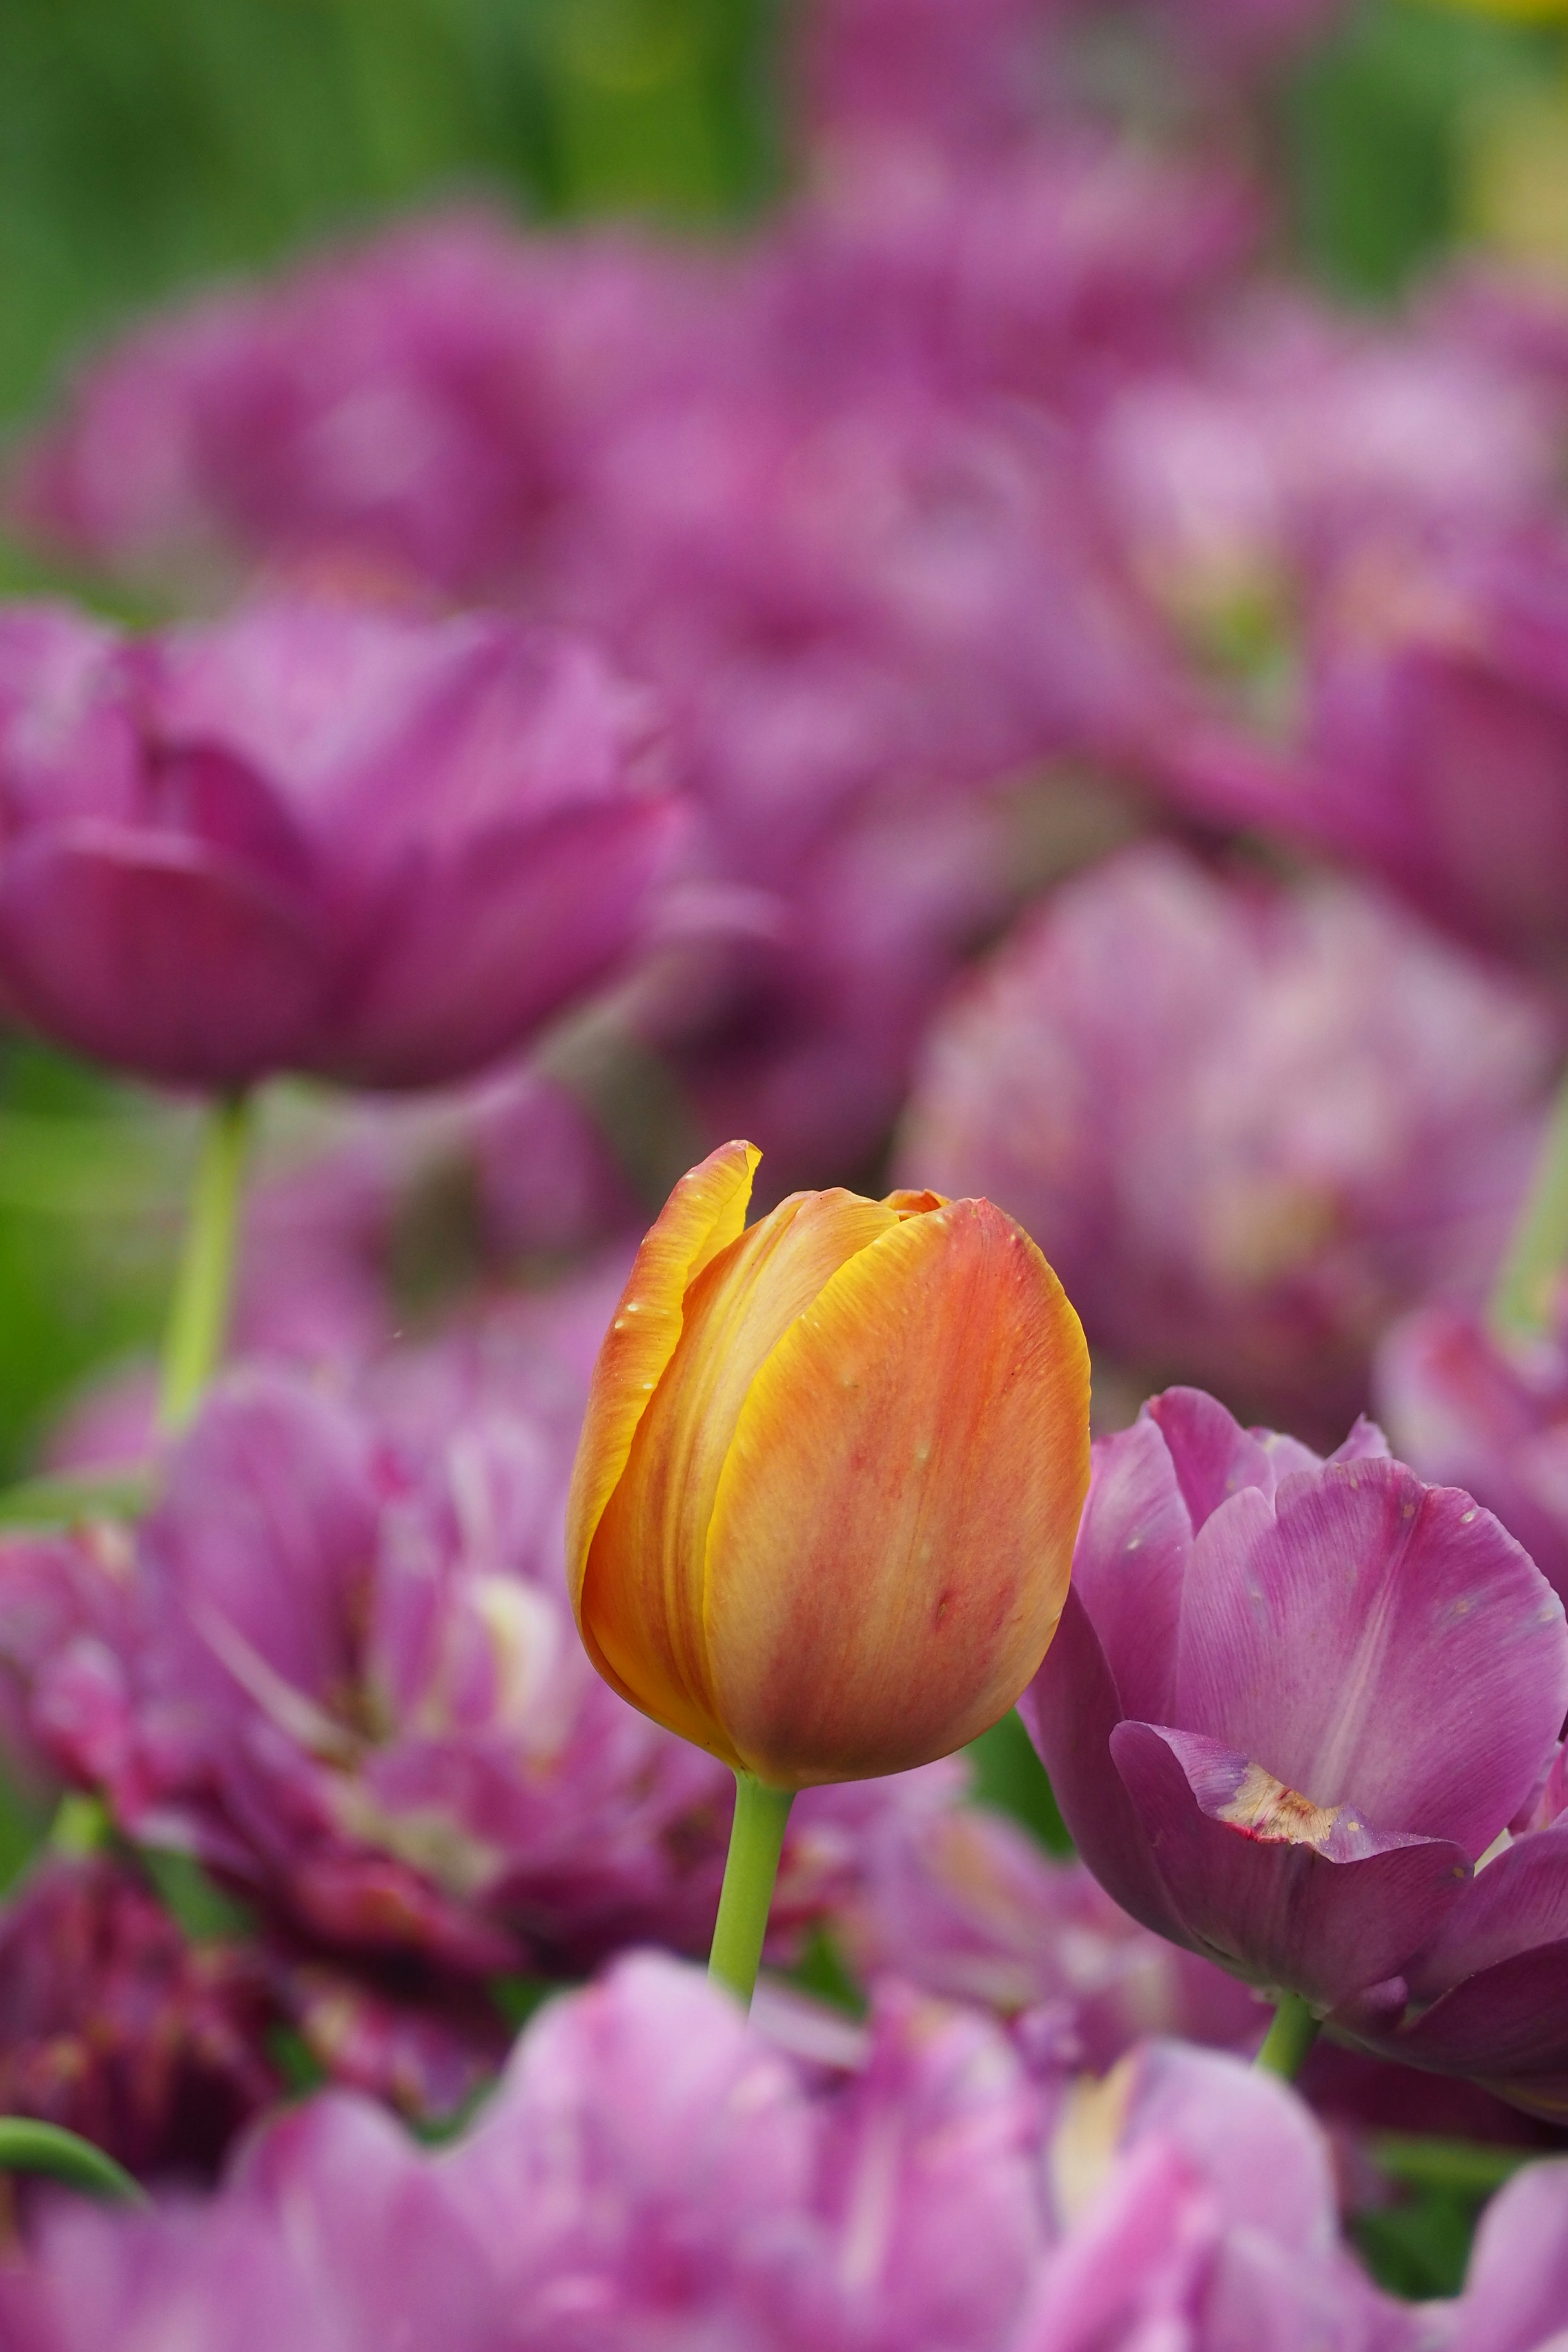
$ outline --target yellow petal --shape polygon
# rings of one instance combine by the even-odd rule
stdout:
[[[596,1660],[636,1705],[735,1763],[715,1707],[704,1630],[703,1593],[708,1522],[730,1442],[753,1375],[779,1338],[843,1265],[896,1223],[895,1212],[847,1192],[794,1195],[713,1258],[687,1291],[680,1337],[634,1435],[622,1475],[604,1507],[581,1589],[580,1618]]]
[[[715,1707],[744,1767],[780,1787],[903,1769],[959,1747],[1005,1712],[1037,1669],[1060,1614],[1088,1475],[1088,1358],[1078,1319],[1036,1245],[989,1202],[966,1201],[906,1217],[838,1270],[752,1378],[721,1475],[710,1528],[705,1617]]]
[[[720,1148],[678,1182],[656,1222],[644,1239],[595,1367],[568,1498],[566,1538],[568,1581],[575,1609],[579,1603],[588,1552],[603,1510],[625,1467],[635,1433],[681,1335],[685,1290],[695,1276],[742,1233],[760,1151],[748,1142],[733,1141]]]

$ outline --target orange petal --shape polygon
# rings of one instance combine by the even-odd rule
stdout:
[[[1035,1244],[988,1202],[963,1201],[900,1222],[844,1266],[782,1338],[752,1382],[721,1478],[710,1528],[706,1625],[716,1708],[745,1768],[780,1787],[854,1778],[906,1769],[959,1747],[1005,1713],[1036,1672],[1061,1612],[1089,1469],[1087,1352],[1077,1317]]]
[[[603,1511],[582,1587],[581,1621],[617,1687],[673,1727],[736,1763],[718,1721],[706,1647],[703,1600],[709,1518],[730,1443],[753,1375],[780,1337],[844,1264],[897,1222],[888,1207],[843,1191],[794,1195],[713,1258],[686,1293],[681,1336],[632,1439],[626,1467]]]
[[[568,1498],[566,1540],[568,1580],[574,1608],[579,1604],[588,1552],[605,1505],[622,1474],[639,1423],[680,1338],[685,1291],[697,1274],[742,1233],[760,1150],[739,1139],[721,1147],[679,1181],[639,1247],[633,1268],[595,1367]]]

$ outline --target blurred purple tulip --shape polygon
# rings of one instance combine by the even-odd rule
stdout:
[[[620,233],[525,239],[499,217],[474,211],[437,215],[329,255],[255,292],[212,295],[142,328],[86,372],[68,395],[63,421],[24,453],[12,501],[25,528],[78,559],[199,588],[254,560],[370,590],[428,582],[446,595],[496,596],[524,584],[556,504],[572,492],[584,449],[628,396],[644,397],[710,312],[726,273]]]
[[[1102,2347],[1181,2347],[1205,2352],[1435,2352],[1431,2322],[1377,2293],[1340,2242],[1329,2149],[1300,2103],[1279,2084],[1227,2057],[1158,2042],[1132,2053],[1099,2085],[1084,2082],[1068,2098],[1057,2122],[1048,2157],[1060,2237],[1043,2265],[1015,2352],[1102,2352]]]
[[[1433,1307],[1416,1311],[1389,1330],[1378,1352],[1375,1379],[1380,1417],[1403,1457],[1424,1477],[1463,1487],[1503,1522],[1561,1594],[1568,1595],[1568,1359],[1561,1331],[1507,1340],[1490,1332],[1480,1317]]]
[[[1130,849],[1061,890],[934,1026],[908,1116],[900,1161],[906,1180],[993,1197],[1030,1231],[1058,1270],[1095,1344],[1150,1378],[1181,1374],[1330,1429],[1365,1402],[1371,1346],[1399,1309],[1433,1294],[1475,1300],[1489,1285],[1537,1147],[1541,1105],[1558,1052],[1555,1024],[1531,995],[1459,955],[1382,902],[1345,886],[1277,887],[1217,877],[1170,847]]]
[[[281,1067],[308,1068],[367,1085],[413,1086],[461,1076],[516,1045],[548,1014],[599,980],[633,939],[668,840],[672,808],[635,775],[643,706],[587,646],[480,616],[427,623],[323,603],[272,602],[222,623],[131,643],[59,606],[20,607],[0,619],[0,971],[14,1010],[62,1043],[153,1077],[205,1087],[237,1086]]]
[[[210,2169],[240,2127],[276,2099],[281,2086],[265,2049],[265,2035],[278,2016],[263,1957],[230,1937],[192,1944],[133,1869],[105,1855],[43,1859],[0,1908],[0,2114],[32,2116],[87,2137],[136,2173],[177,2174]]]
[[[93,2352],[171,2340],[176,2320],[205,2352],[246,2352],[283,2343],[339,2352],[436,2341],[464,2352],[668,2352],[675,2346],[784,2352],[1093,2352],[1168,2344],[1203,2352],[1434,2352],[1448,2314],[1394,2305],[1373,2289],[1338,2241],[1328,2147],[1291,2093],[1227,2059],[1168,2044],[1145,2045],[1105,2080],[1042,2095],[989,2021],[884,1986],[857,2048],[831,2064],[790,2060],[697,1971],[641,1954],[536,2017],[474,2127],[439,2154],[416,2149],[363,2102],[334,2093],[276,2118],[242,2151],[216,2198],[137,2216],[58,2200],[46,2207],[24,2261],[0,2269],[0,2325],[19,2352]]]
[[[280,1367],[236,1372],[167,1459],[163,1498],[132,1538],[17,1538],[0,1549],[0,1649],[26,1690],[25,1729],[62,1770],[103,1790],[128,1834],[184,1850],[266,1906],[286,1929],[342,1955],[402,1955],[461,1975],[521,1968],[567,1972],[639,1936],[700,1950],[710,1934],[731,1809],[728,1776],[712,1759],[647,1723],[598,1683],[574,1638],[560,1559],[562,1512],[588,1367],[545,1345],[536,1309],[509,1350],[494,1326],[368,1372],[363,1404]],[[879,1786],[873,1801],[832,1790],[799,1808],[786,1850],[775,1928],[785,1948],[853,1887],[863,1846],[889,1808],[950,1801],[954,1775],[944,1769]]]
[[[1533,2166],[1500,2189],[1483,2214],[1475,2242],[1463,2294],[1456,2310],[1451,2352],[1553,2352],[1568,2331],[1568,2163],[1557,2162]]]
[[[1208,1396],[1178,1389],[1151,1402],[1131,1429],[1100,1444],[1062,1627],[1022,1706],[1079,1852],[1110,1895],[1145,1924],[1261,1985],[1330,2009],[1403,1974],[1480,1899],[1498,1865],[1470,1873],[1541,1781],[1568,1705],[1568,1633],[1561,1602],[1517,1544],[1463,1493],[1428,1486],[1386,1456],[1380,1433],[1363,1423],[1327,1464],[1289,1438],[1243,1430]]]
[[[202,2203],[171,2199],[152,2214],[126,2217],[72,2198],[50,2201],[27,2270],[0,2272],[0,2330],[18,2352],[138,2352],[184,2339],[208,2352],[384,2352],[387,2345],[442,2346],[445,2352],[499,2352],[512,2340],[489,2284],[481,2247],[434,2163],[371,2104],[342,2094],[321,2096],[277,2116],[242,2154],[217,2199]]]
[[[1054,1860],[1012,1822],[975,1807],[936,1807],[889,1820],[868,1849],[861,1879],[836,1928],[863,1979],[894,1969],[931,1995],[976,2004],[1016,2019],[1032,2056],[1102,2074],[1136,2041],[1153,2032],[1225,2047],[1249,2046],[1260,2039],[1267,2015],[1255,1997],[1221,1969],[1146,1930],[1112,1902],[1081,1863]]]

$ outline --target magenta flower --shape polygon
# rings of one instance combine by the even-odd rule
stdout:
[[[1568,2029],[1564,2023],[1568,1976],[1568,1789],[1560,1748],[1432,1935],[1387,1982],[1371,1987],[1337,2021],[1347,2038],[1397,2062],[1481,2084],[1516,2106],[1559,2125],[1568,2118]]]
[[[1532,2165],[1497,2193],[1482,2217],[1474,2245],[1463,2294],[1455,2309],[1451,2352],[1552,2352],[1568,2328],[1568,2164],[1561,2161]]]
[[[1158,2042],[1133,2053],[1099,2085],[1083,2083],[1066,2100],[1048,2150],[1058,2236],[1041,2270],[1015,2352],[1100,2352],[1100,2347],[1177,2345],[1200,2352],[1413,2352],[1432,2346],[1427,2319],[1378,2294],[1339,2241],[1332,2169],[1326,2143],[1300,2102],[1278,2084],[1227,2057]]]
[[[574,1639],[560,1558],[562,1512],[592,1347],[603,1329],[605,1297],[594,1287],[592,1335],[575,1363],[570,1307],[527,1308],[510,1336],[500,1321],[372,1370],[360,1404],[280,1366],[233,1374],[167,1461],[163,1498],[134,1535],[17,1538],[0,1549],[0,1647],[22,1689],[24,1730],[67,1775],[102,1790],[128,1834],[186,1851],[265,1907],[294,1939],[369,1961],[397,1956],[460,1976],[521,1967],[568,1972],[638,1937],[700,1950],[710,1935],[730,1816],[726,1774],[712,1759],[652,1726],[601,1685]],[[847,1896],[865,1846],[890,1809],[949,1800],[950,1774],[890,1783],[871,1800],[828,1791],[800,1807],[786,1851],[776,1927],[784,1945]]]
[[[139,2174],[211,2168],[238,2128],[275,2100],[281,2086],[265,2051],[265,2033],[278,2015],[262,1957],[230,1939],[190,1944],[142,1878],[108,1856],[45,1859],[0,1908],[0,2113],[37,2117],[83,2135]]]
[[[1102,2083],[1041,2094],[990,2021],[883,1987],[863,2034],[841,2025],[835,2060],[790,2059],[697,1971],[641,1954],[536,2017],[470,2133],[439,2154],[418,2149],[361,2100],[330,2094],[274,2119],[243,2149],[216,2197],[138,2216],[60,2199],[46,2206],[23,2261],[0,2268],[0,2325],[19,2352],[98,2352],[186,2335],[206,2351],[380,2352],[388,2342],[437,2343],[461,2352],[658,2352],[678,2345],[763,2352],[1091,2352],[1169,2342],[1208,2352],[1413,2352],[1447,2315],[1394,2305],[1373,2289],[1339,2242],[1327,2144],[1289,2091],[1226,2059],[1171,2045],[1146,2045]]]
[[[1290,1439],[1240,1429],[1211,1398],[1178,1389],[1151,1402],[1133,1428],[1100,1444],[1063,1624],[1023,1707],[1080,1853],[1110,1893],[1142,1921],[1256,1983],[1329,2009],[1405,1972],[1488,1882],[1470,1872],[1539,1783],[1568,1704],[1568,1633],[1561,1602],[1517,1544],[1463,1493],[1428,1486],[1385,1455],[1380,1433],[1363,1423],[1326,1464]]]
[[[24,525],[46,543],[99,565],[210,593],[212,579],[257,562],[374,589],[430,583],[446,596],[495,596],[517,588],[534,567],[540,541],[606,419],[661,378],[711,302],[710,267],[616,234],[526,239],[498,217],[474,212],[434,215],[333,253],[255,291],[211,295],[140,329],[88,369],[69,394],[63,420],[24,453],[13,500]]]
[[[933,1805],[923,1815],[912,1809],[887,1822],[867,1850],[862,1878],[837,1923],[837,1933],[864,1979],[895,1969],[929,1994],[984,2007],[1017,2020],[1033,2060],[1103,2073],[1135,2042],[1153,2032],[1225,2047],[1249,2046],[1260,2038],[1267,2018],[1256,1997],[1223,1969],[1150,1932],[1117,1906],[1080,1862],[1053,1860],[1016,1825],[977,1806]]]
[[[1094,1343],[1149,1377],[1180,1373],[1323,1423],[1364,1402],[1371,1346],[1399,1309],[1433,1294],[1475,1299],[1489,1283],[1531,1164],[1557,1049],[1554,1024],[1531,995],[1457,953],[1382,902],[1343,885],[1280,887],[1217,877],[1170,847],[1139,845],[1063,888],[935,1025],[908,1117],[901,1167],[947,1192],[985,1192],[1026,1225],[1058,1266]]]
[[[166,2345],[182,2334],[208,2352],[384,2352],[387,2344],[437,2345],[447,2352],[493,2352],[513,2341],[489,2287],[481,2247],[445,2186],[439,2168],[370,2103],[339,2093],[278,2116],[242,2153],[217,2198],[202,2202],[172,2199],[152,2214],[128,2217],[68,2197],[49,2202],[27,2268],[0,2272],[0,2327],[19,2352],[86,2352]]]
[[[1380,1415],[1401,1455],[1424,1477],[1462,1486],[1502,1521],[1560,1593],[1568,1593],[1568,1359],[1561,1331],[1506,1342],[1491,1335],[1481,1318],[1440,1307],[1421,1308],[1392,1328],[1380,1347],[1374,1377]]]
[[[644,721],[637,698],[584,646],[481,617],[427,623],[329,604],[272,602],[222,624],[130,643],[60,607],[20,607],[0,620],[0,972],[14,1011],[66,1045],[156,1078],[206,1087],[240,1085],[280,1067],[310,1068],[366,1085],[416,1086],[462,1076],[518,1044],[550,1013],[598,981],[632,941],[669,836],[670,803],[638,786],[634,757]]]

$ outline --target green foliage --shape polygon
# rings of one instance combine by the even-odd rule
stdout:
[[[416,202],[489,190],[537,214],[626,206],[704,219],[757,201],[776,169],[765,101],[769,0],[9,0],[0,14],[0,415],[22,412],[44,398],[64,357],[181,287],[274,260],[300,245]]]
[[[1341,293],[1376,300],[1393,296],[1453,236],[1458,224],[1460,143],[1468,114],[1485,97],[1545,75],[1558,59],[1557,36],[1424,0],[1364,0],[1338,38],[1313,52],[1281,97],[1281,143],[1296,237],[1307,264]]]
[[[1068,1855],[1073,1847],[1042,1764],[1015,1709],[965,1750],[973,1770],[972,1795],[976,1802],[1014,1818],[1034,1833],[1051,1853]]]
[[[1430,2188],[1408,2192],[1398,2203],[1358,2216],[1351,2231],[1365,2264],[1374,2278],[1392,2293],[1416,2301],[1458,2294],[1462,2287],[1480,2206],[1476,2200],[1453,2190]]]
[[[14,1039],[0,1043],[0,1480],[12,1481],[22,1472],[39,1426],[72,1389],[104,1362],[138,1352],[154,1344],[163,1312],[188,1150],[178,1125],[152,1119],[131,1090],[110,1085],[68,1058]]]
[[[109,2200],[143,2205],[148,2201],[137,2182],[100,2148],[77,2135],[56,2126],[22,2117],[0,2116],[0,2169],[44,2174],[84,2193]]]

